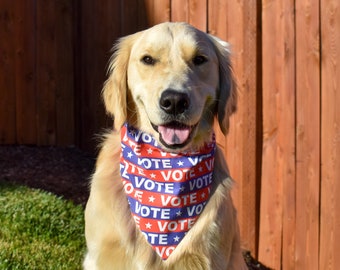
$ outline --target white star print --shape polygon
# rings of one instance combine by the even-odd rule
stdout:
[[[202,193],[201,196],[201,198],[205,198],[206,194],[204,193]]]
[[[154,202],[155,201],[155,197],[151,196],[149,198],[149,202]]]
[[[203,167],[201,165],[199,168],[200,173],[201,172],[203,171]]]
[[[176,214],[178,217],[182,215],[182,213],[183,212],[179,211],[177,212],[176,213]]]
[[[182,192],[186,189],[184,188],[186,187],[182,186],[181,185],[180,192]]]
[[[133,155],[132,151],[131,153],[130,151],[127,156],[129,157],[127,158],[131,158]]]
[[[177,164],[179,166],[183,166],[184,164],[184,162],[182,161],[178,161]]]
[[[148,150],[147,148],[147,153],[150,154],[154,153],[153,152],[153,151],[150,147]]]
[[[152,224],[148,222],[148,223],[145,224],[147,229],[151,229],[152,225]]]
[[[179,239],[181,239],[177,236],[173,238],[175,242],[179,242]]]
[[[156,175],[153,173],[151,173],[150,176],[152,178],[156,178]]]

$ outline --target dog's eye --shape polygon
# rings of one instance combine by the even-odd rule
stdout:
[[[149,65],[154,65],[156,61],[155,60],[155,59],[148,55],[147,55],[143,57],[142,58],[141,60],[144,64]]]
[[[202,55],[198,55],[194,57],[193,60],[192,59],[194,65],[198,66],[203,64],[209,60],[204,56]]]

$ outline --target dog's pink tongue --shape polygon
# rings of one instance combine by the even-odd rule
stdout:
[[[179,144],[183,144],[188,138],[190,134],[190,127],[181,128],[177,128],[164,126],[159,126],[158,128],[158,132],[161,134],[162,138],[166,144],[170,145]]]

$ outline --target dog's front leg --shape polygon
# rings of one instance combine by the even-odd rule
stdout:
[[[127,269],[135,269],[131,264],[131,260],[127,259],[127,252],[125,243],[129,236],[131,229],[131,216],[128,205],[120,178],[119,166],[120,148],[120,139],[119,134],[113,133],[108,135],[98,156],[95,173],[93,175],[91,183],[91,189],[90,196],[85,211],[85,233],[88,251],[84,261],[84,270]]]

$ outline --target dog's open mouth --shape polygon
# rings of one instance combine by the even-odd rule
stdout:
[[[157,126],[153,124],[152,123],[153,128],[160,134],[160,139],[161,143],[170,148],[180,148],[184,146],[189,142],[194,129],[197,125],[198,124],[191,126],[175,121],[162,125]]]

